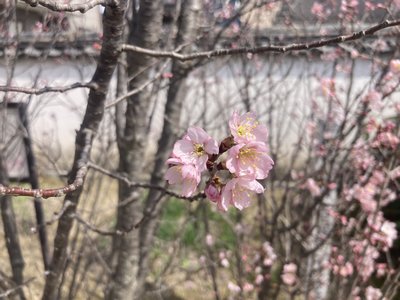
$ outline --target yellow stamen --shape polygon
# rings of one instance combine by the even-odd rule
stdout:
[[[195,155],[199,156],[199,157],[205,154],[205,152],[204,148],[202,144],[194,144],[194,151],[193,151]]]

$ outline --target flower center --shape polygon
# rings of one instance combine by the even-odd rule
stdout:
[[[251,166],[255,168],[256,167],[258,162],[259,162],[259,158],[257,150],[253,148],[249,148],[243,147],[239,152],[238,157],[241,161],[243,165]]]
[[[238,135],[241,137],[248,136],[250,133],[250,129],[251,129],[249,125],[247,124],[243,124],[245,125],[240,125],[237,130]]]
[[[201,156],[205,154],[205,152],[204,148],[202,144],[194,144],[194,154],[200,157]]]
[[[250,138],[254,136],[252,133],[253,130],[257,127],[258,123],[259,122],[254,122],[250,123],[246,122],[248,123],[241,124],[237,129],[237,134],[241,137],[248,137]]]

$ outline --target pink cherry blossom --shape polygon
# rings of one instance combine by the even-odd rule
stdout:
[[[259,274],[256,276],[255,283],[255,284],[260,285],[264,280],[264,279],[263,275]]]
[[[206,245],[211,246],[215,245],[214,244],[214,239],[212,235],[211,234],[207,234],[205,239],[206,243]]]
[[[264,189],[260,183],[253,179],[249,178],[239,177],[241,178],[233,178],[223,187],[221,199],[218,203],[218,208],[223,211],[227,211],[230,204],[234,206],[240,210],[249,206],[251,202],[256,200],[256,193],[263,193]]]
[[[263,125],[259,124],[254,113],[250,112],[244,114],[240,116],[235,111],[229,121],[229,125],[231,133],[236,143],[247,143],[253,141],[267,142],[268,134],[267,128]]]
[[[226,166],[230,172],[235,174],[238,176],[250,176],[256,179],[263,179],[267,177],[269,172],[272,168],[274,163],[267,153],[268,149],[264,143],[260,142],[250,142],[247,144],[242,143],[232,147],[228,151],[228,157],[226,161]]]
[[[206,169],[206,165],[208,158],[208,154],[218,154],[219,151],[217,142],[205,132],[202,128],[196,127],[190,127],[187,132],[183,139],[177,141],[174,146],[172,154],[175,157],[179,158],[183,163],[188,164],[194,164],[200,171],[204,171]]]
[[[381,277],[382,277],[386,274],[387,270],[387,266],[386,263],[378,263],[376,266],[377,269],[376,272],[378,278]]]
[[[274,250],[270,244],[269,242],[264,242],[263,245],[263,250],[265,254],[264,260],[263,263],[264,266],[272,266],[272,265],[277,258],[277,256],[274,251]]]
[[[353,267],[353,266],[350,262],[346,262],[345,265],[340,267],[340,269],[339,273],[342,277],[346,277],[352,275],[354,270]]]
[[[220,190],[213,184],[209,184],[205,189],[205,194],[209,200],[213,202],[217,202],[220,201],[221,197]]]
[[[186,164],[178,164],[173,166],[168,169],[165,175],[165,179],[169,182],[169,184],[178,186],[181,190],[180,193],[182,196],[189,197],[193,195],[201,179],[199,170],[194,165]],[[175,162],[178,160],[175,158],[169,160],[170,164],[173,160]]]
[[[281,276],[283,282],[287,285],[293,285],[296,283],[297,279],[296,272],[297,272],[297,268],[296,264],[292,263],[288,263],[290,264],[285,264],[283,269],[283,273]]]
[[[393,59],[390,63],[390,72],[391,72],[395,74],[400,73],[400,60],[398,59],[394,60]],[[398,1],[399,3],[399,8],[400,6],[400,1]]]
[[[317,184],[314,179],[310,178],[308,178],[305,184],[305,187],[308,189],[312,196],[316,197],[321,195],[321,190],[319,186]]]
[[[230,281],[228,282],[228,286],[227,286],[229,290],[233,293],[239,293],[241,290],[240,286],[239,286],[236,284]]]
[[[243,291],[246,292],[250,292],[254,290],[254,285],[247,282],[243,285]]]
[[[378,289],[371,286],[369,286],[366,288],[365,295],[365,299],[368,300],[381,300],[382,298],[382,292]]]
[[[370,90],[367,95],[363,98],[363,102],[369,104],[372,109],[374,110],[378,110],[382,109],[383,105],[382,99],[382,95],[381,93],[374,90]]]
[[[375,147],[383,146],[384,147],[395,149],[399,145],[400,141],[400,140],[397,136],[390,132],[383,132],[378,135],[374,144],[372,145]]]
[[[400,177],[400,166],[395,167],[397,168],[392,169],[389,173],[390,178],[393,180],[394,180]]]

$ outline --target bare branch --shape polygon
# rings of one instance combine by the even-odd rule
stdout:
[[[78,213],[74,213],[72,216],[77,222],[81,224],[87,229],[101,235],[111,236],[116,235],[121,235],[126,233],[118,230],[114,231],[109,231],[100,229],[96,227],[82,218]]]
[[[83,179],[87,172],[87,167],[82,167],[78,172],[77,176],[72,184],[62,187],[58,188],[42,189],[30,189],[19,187],[7,187],[0,185],[0,195],[21,196],[28,196],[37,198],[41,197],[44,198],[57,197],[61,197],[68,193],[72,192],[76,190],[81,187],[83,183]]]
[[[147,81],[137,88],[134,89],[121,96],[114,100],[110,103],[105,106],[105,109],[109,109],[110,107],[115,106],[115,105],[129,97],[130,97],[140,92],[144,89],[149,85],[160,78],[162,75],[165,69],[168,65],[168,60],[161,68],[159,72],[150,80]]]
[[[30,229],[32,233],[36,233],[38,229],[42,226],[49,226],[58,221],[66,212],[69,207],[74,205],[76,205],[71,202],[65,202],[63,205],[63,206],[59,212],[53,214],[52,218],[46,221],[44,224],[35,226]]]
[[[0,86],[0,92],[14,92],[35,95],[40,95],[45,93],[49,93],[53,92],[58,93],[62,93],[73,89],[82,88],[87,88],[96,89],[97,85],[96,84],[92,82],[85,83],[79,82],[77,82],[70,85],[65,86],[57,87],[46,86],[42,88],[30,88],[14,86],[10,86],[4,85],[5,86]]]
[[[182,54],[175,51],[159,51],[143,48],[137,46],[125,44],[121,46],[121,51],[130,51],[158,58],[170,58],[185,61],[196,59],[208,58],[249,53],[256,54],[271,52],[278,53],[285,53],[294,51],[307,50],[319,48],[324,46],[340,44],[345,42],[354,41],[365,37],[370,36],[383,29],[400,25],[400,18],[392,21],[386,20],[381,23],[368,28],[364,30],[358,31],[348,35],[343,35],[332,37],[333,38],[321,39],[307,43],[292,44],[286,45],[274,45],[254,47],[227,48],[201,52],[197,52],[186,54]]]
[[[69,4],[65,3],[61,3],[56,0],[55,1],[39,0],[21,0],[33,7],[40,5],[49,9],[53,11],[66,12],[73,12],[78,11],[84,13],[94,7],[100,5],[106,6],[109,5],[117,5],[116,1],[112,0],[93,0],[87,1],[83,3]]]
[[[165,193],[167,195],[177,198],[190,201],[190,202],[204,198],[205,198],[205,194],[204,193],[200,193],[190,197],[185,197],[178,194],[169,190],[162,186],[143,183],[139,183],[131,181],[126,177],[111,171],[105,169],[93,163],[89,163],[88,167],[93,169],[110,177],[118,180],[123,182],[127,185],[134,188],[138,188],[153,189],[158,190]],[[128,203],[124,203],[124,205],[130,204]]]
[[[77,171],[76,176],[73,182],[66,186],[58,188],[42,189],[30,189],[19,187],[9,187],[0,185],[0,195],[23,196],[28,196],[32,197],[39,198],[60,197],[77,190],[82,187],[88,168],[86,164],[82,164]],[[91,146],[91,142],[95,132],[85,129],[87,134],[85,140],[85,144],[82,151],[85,155],[89,155],[90,150]]]
[[[13,294],[15,292],[23,288],[29,284],[37,278],[33,277],[31,278],[30,278],[21,284],[0,294],[0,298],[3,299],[3,298],[7,298]]]

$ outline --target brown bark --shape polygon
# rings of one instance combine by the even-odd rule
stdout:
[[[118,208],[117,229],[127,233],[120,237],[116,237],[113,242],[117,261],[114,274],[109,285],[108,299],[133,299],[141,296],[135,293],[138,262],[138,252],[139,246],[138,231],[133,228],[141,217],[141,206],[140,199],[142,194],[140,190],[120,181],[119,190],[119,201],[122,202],[128,198],[133,200],[127,205]],[[148,119],[148,112],[150,105],[150,93],[146,89],[128,99],[125,117],[125,127],[118,140],[120,159],[119,170],[132,180],[138,182],[142,180],[143,170],[143,158],[146,146],[146,131]],[[130,27],[129,39],[131,43],[144,47],[157,48],[162,24],[163,2],[159,0],[154,1],[141,0],[138,12],[132,3],[132,21]],[[150,75],[149,67],[153,62],[153,58],[130,53],[127,58],[129,77],[135,76],[129,86],[130,91],[137,88],[147,81]]]
[[[162,133],[158,143],[155,165],[152,174],[151,181],[151,185],[164,185],[163,175],[165,170],[165,162],[171,151],[174,142],[179,133],[175,128],[179,128],[183,102],[186,88],[186,78],[192,68],[191,64],[178,61],[174,61],[172,65],[172,71],[173,77],[168,90],[164,121]],[[145,202],[144,219],[140,226],[140,250],[139,273],[140,282],[143,282],[148,273],[148,258],[150,253],[154,235],[158,225],[158,220],[162,206],[161,199],[163,195],[162,191],[151,189]],[[182,2],[181,12],[178,21],[178,31],[175,46],[175,48],[194,41],[196,37],[198,22],[198,18],[200,13],[201,3],[197,0],[190,0]]]
[[[69,182],[74,182],[78,172],[87,165],[94,136],[98,129],[104,113],[104,105],[109,86],[110,81],[116,66],[119,55],[119,46],[122,40],[122,35],[124,27],[124,16],[126,8],[126,1],[120,1],[119,6],[108,6],[105,10],[103,22],[103,32],[104,40],[97,67],[91,82],[96,84],[97,88],[90,90],[85,116],[80,129],[77,134],[75,156],[72,170],[69,177]],[[55,237],[53,259],[50,266],[50,271],[47,278],[43,294],[43,299],[56,299],[58,287],[60,283],[64,265],[67,257],[67,251],[69,236],[73,223],[72,216],[76,209],[82,189],[78,188],[77,190],[67,195],[64,200],[64,205],[68,205],[67,209],[60,219]]]
[[[20,245],[19,240],[15,215],[12,204],[12,198],[9,196],[0,196],[1,206],[1,214],[6,244],[13,276],[13,280],[17,286],[23,285],[23,270],[25,265]],[[6,170],[5,165],[1,152],[0,153],[0,184],[8,184],[8,178]],[[18,289],[17,293],[20,299],[26,299],[24,293],[22,289]]]

